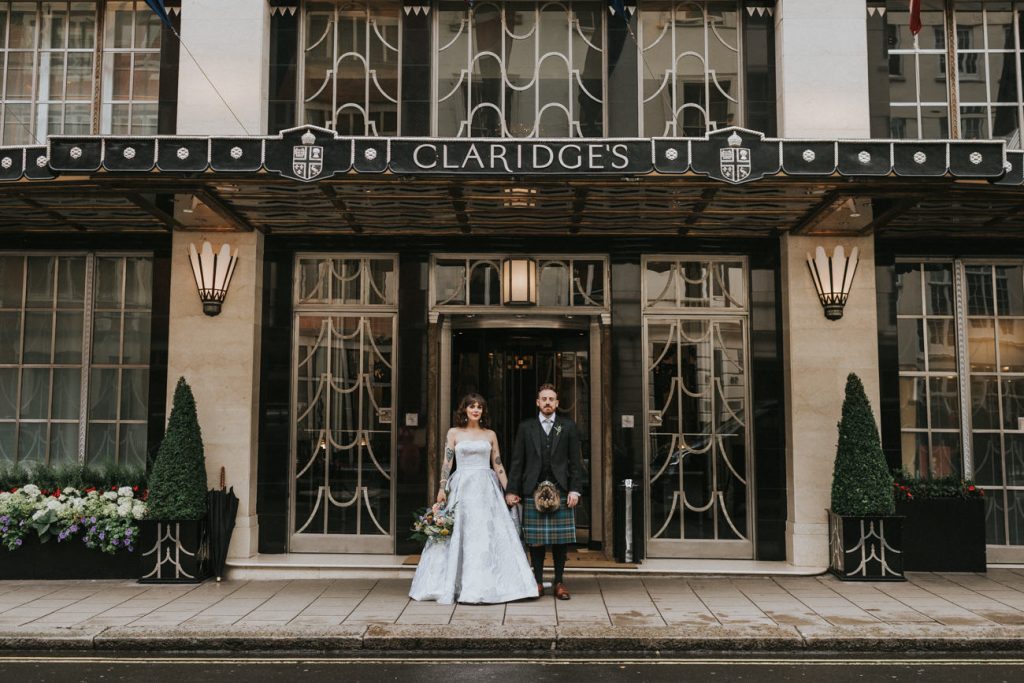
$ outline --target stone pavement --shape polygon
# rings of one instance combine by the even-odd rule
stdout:
[[[994,569],[985,574],[910,573],[907,583],[843,583],[830,576],[804,577],[609,576],[571,577],[572,600],[559,602],[550,597],[504,605],[441,605],[408,600],[409,579],[359,579],[209,582],[199,585],[142,585],[128,581],[0,581],[0,650],[349,650],[618,651],[801,650],[868,651],[919,650],[1024,651],[1024,569]]]

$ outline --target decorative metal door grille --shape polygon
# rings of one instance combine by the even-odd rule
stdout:
[[[303,4],[302,31],[303,58],[301,79],[303,112],[303,122],[323,126],[344,135],[396,136],[400,129],[400,4],[392,2],[364,2],[310,2]]]
[[[395,257],[317,257],[299,257],[296,282],[293,480],[292,551],[392,552],[393,548],[394,372],[394,342],[397,330],[397,265]]]
[[[521,306],[502,304],[502,255],[474,256],[447,254],[433,257],[431,301],[432,309],[461,313],[492,312],[503,307],[521,310]],[[606,256],[579,255],[573,258],[536,256],[538,302],[530,311],[555,313],[589,310],[608,310],[605,292],[609,291],[609,270]]]
[[[470,8],[463,2],[441,1],[438,6],[436,30],[435,134],[439,136],[476,137],[602,137],[604,130],[604,3],[563,1],[559,2],[477,2]]]
[[[739,260],[702,260],[679,258],[644,259],[644,288],[645,404],[648,554],[652,556],[751,557],[753,552],[751,529],[752,456],[750,448],[746,264]]]
[[[641,57],[638,61],[639,79],[643,85],[640,106],[641,136],[702,136],[715,128],[740,124],[742,94],[739,13],[735,2],[648,2],[640,5],[639,40]]]

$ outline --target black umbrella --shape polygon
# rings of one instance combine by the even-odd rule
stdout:
[[[208,507],[210,554],[210,571],[216,577],[217,581],[221,581],[232,533],[239,504],[239,500],[233,492],[233,487],[225,491],[222,474],[220,490],[209,490],[208,495]]]

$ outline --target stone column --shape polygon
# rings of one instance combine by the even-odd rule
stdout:
[[[181,19],[181,38],[188,51],[181,49],[180,59],[177,133],[205,135],[262,135],[267,133],[270,10],[267,0],[182,0]]]
[[[263,236],[258,232],[215,233],[211,234],[176,232],[173,237],[168,352],[168,407],[178,376],[184,376],[193,389],[204,443],[209,488],[217,487],[221,465],[226,468],[226,484],[233,488],[240,502],[228,557],[249,557],[256,554],[258,546],[258,527],[256,511],[260,345],[262,290]],[[238,249],[238,262],[221,313],[214,317],[204,315],[188,257],[188,244],[195,243],[199,247],[204,239],[209,240],[216,251],[225,242]]]
[[[775,10],[778,135],[791,138],[860,138],[870,136],[866,8],[863,0],[779,0]]]
[[[828,563],[828,527],[825,509],[829,506],[833,465],[838,437],[837,430],[848,372],[856,372],[862,380],[878,422],[879,393],[876,294],[874,271],[874,243],[872,237],[831,237],[786,235],[781,238],[781,267],[786,423],[786,453],[788,510],[786,530],[787,558],[792,565],[825,567]],[[840,243],[848,253],[856,246],[860,251],[860,262],[843,317],[837,321],[826,320],[806,263],[806,255],[820,245],[829,253]]]

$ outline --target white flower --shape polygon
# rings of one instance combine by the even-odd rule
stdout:
[[[51,498],[45,503],[45,508],[51,510],[57,510],[61,509],[62,505],[60,501]]]
[[[88,499],[89,498],[95,498],[99,496],[99,493],[95,490],[91,491],[87,494]]]
[[[14,496],[9,492],[4,492],[0,492],[0,502],[5,502]]]
[[[133,498],[133,492],[132,488],[128,486],[125,486],[118,489],[117,493],[119,497],[128,498]]]
[[[38,487],[32,484],[27,484],[21,488],[21,492],[29,496],[37,496],[41,493]]]
[[[119,494],[115,491],[108,491],[103,493],[103,498],[110,500],[117,500]]]
[[[43,516],[47,513],[47,509],[38,509],[32,516],[32,520],[37,520]]]
[[[62,489],[62,491],[65,495],[71,496],[70,495],[78,494],[79,492],[78,490],[73,487],[69,487]]]
[[[147,507],[145,503],[141,501],[135,501],[132,508],[132,516],[136,519],[141,519],[145,517],[147,511]]]

